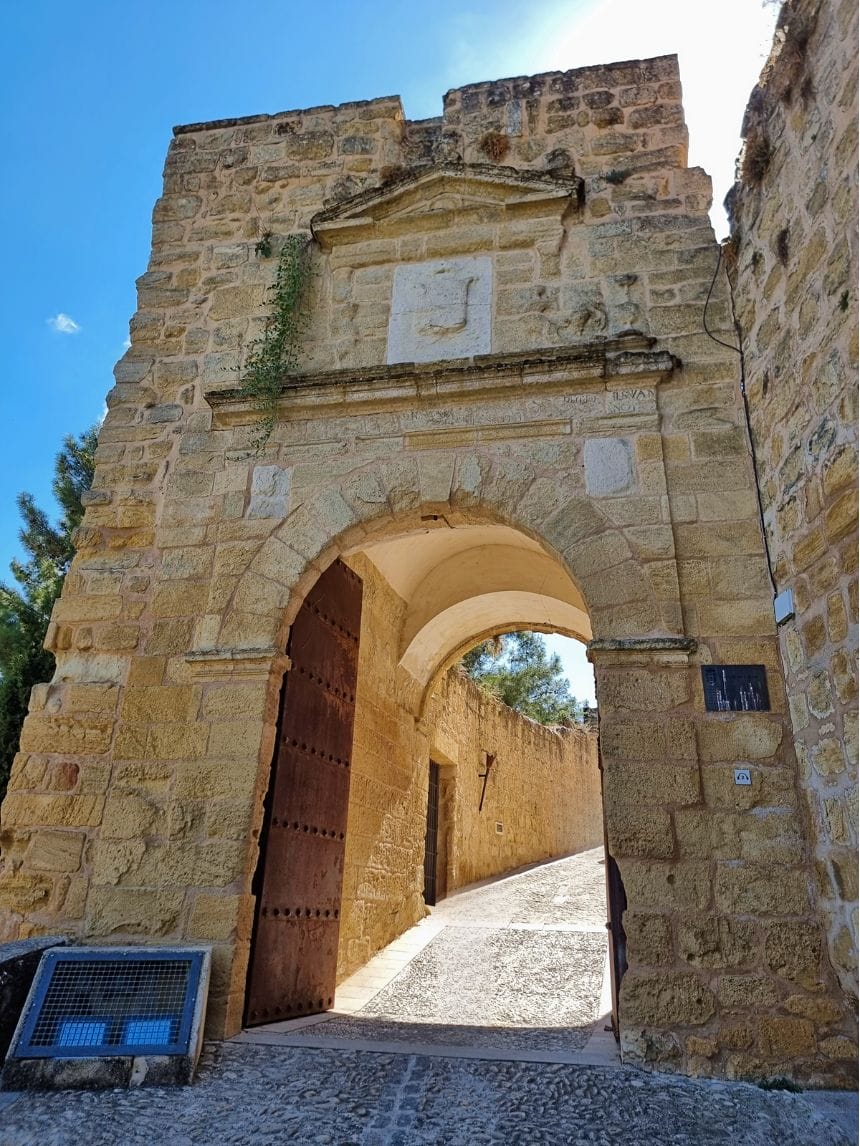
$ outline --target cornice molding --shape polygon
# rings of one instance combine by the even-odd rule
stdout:
[[[264,648],[239,648],[231,647],[203,650],[192,650],[185,655],[185,661],[192,669],[197,677],[207,679],[226,677],[230,678],[256,676],[267,676],[274,668],[286,673],[291,667],[290,658],[271,645]]]
[[[280,401],[284,411],[310,410],[323,415],[327,408],[360,407],[399,405],[421,402],[467,400],[496,395],[563,389],[655,387],[668,378],[679,363],[669,352],[653,349],[654,340],[636,331],[574,347],[555,347],[509,354],[492,354],[432,363],[403,363],[357,368],[347,368],[284,376]],[[245,424],[259,417],[254,400],[242,394],[241,388],[234,383],[203,385],[204,399],[214,411],[217,425]]]

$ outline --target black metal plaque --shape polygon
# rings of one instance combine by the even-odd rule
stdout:
[[[730,711],[770,711],[770,704],[765,665],[707,665],[701,667],[706,710],[719,712]]]

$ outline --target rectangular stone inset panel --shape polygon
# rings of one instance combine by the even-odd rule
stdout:
[[[277,465],[259,465],[254,468],[252,478],[250,502],[245,515],[250,518],[284,518],[288,515],[291,480],[291,470]]]
[[[388,334],[387,363],[410,362],[428,362],[490,353],[492,348],[492,260],[486,256],[437,260],[418,264],[399,265],[395,270]]]
[[[628,492],[634,485],[634,474],[631,443],[627,440],[620,438],[601,437],[586,440],[584,444],[584,459],[586,490],[592,496],[614,496]]]

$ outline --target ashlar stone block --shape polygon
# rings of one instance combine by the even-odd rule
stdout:
[[[664,973],[657,975],[628,972],[622,984],[621,1009],[623,1020],[631,1024],[642,1023],[652,1026],[697,1025],[707,1022],[716,1011],[716,1003],[713,993],[696,974],[688,972]]]
[[[583,451],[586,487],[588,494],[601,497],[618,495],[628,492],[634,485],[634,475],[633,454],[630,441],[623,438],[602,437],[586,439]]]

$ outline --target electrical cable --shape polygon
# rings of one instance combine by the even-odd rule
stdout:
[[[727,277],[733,324],[740,343],[737,347],[718,338],[707,328],[707,310],[722,262],[723,248],[720,244],[717,262],[705,302],[702,315],[703,331],[716,343],[738,354],[740,362],[740,389],[750,452],[754,470],[757,506],[764,543],[766,561],[769,578],[774,598],[778,595],[764,515],[761,493],[759,470],[753,438],[749,405],[746,387],[745,360],[742,347],[743,343],[740,327],[734,308],[734,297],[730,281]]]
[[[741,360],[742,388],[743,391],[743,355],[742,346],[735,346],[725,342],[715,336],[709,329],[707,325],[707,310],[722,262],[723,252],[722,245],[718,246],[718,259],[705,302],[702,317],[703,330],[710,338],[718,344],[733,351],[738,354]],[[737,333],[737,325],[735,322],[736,328]]]

